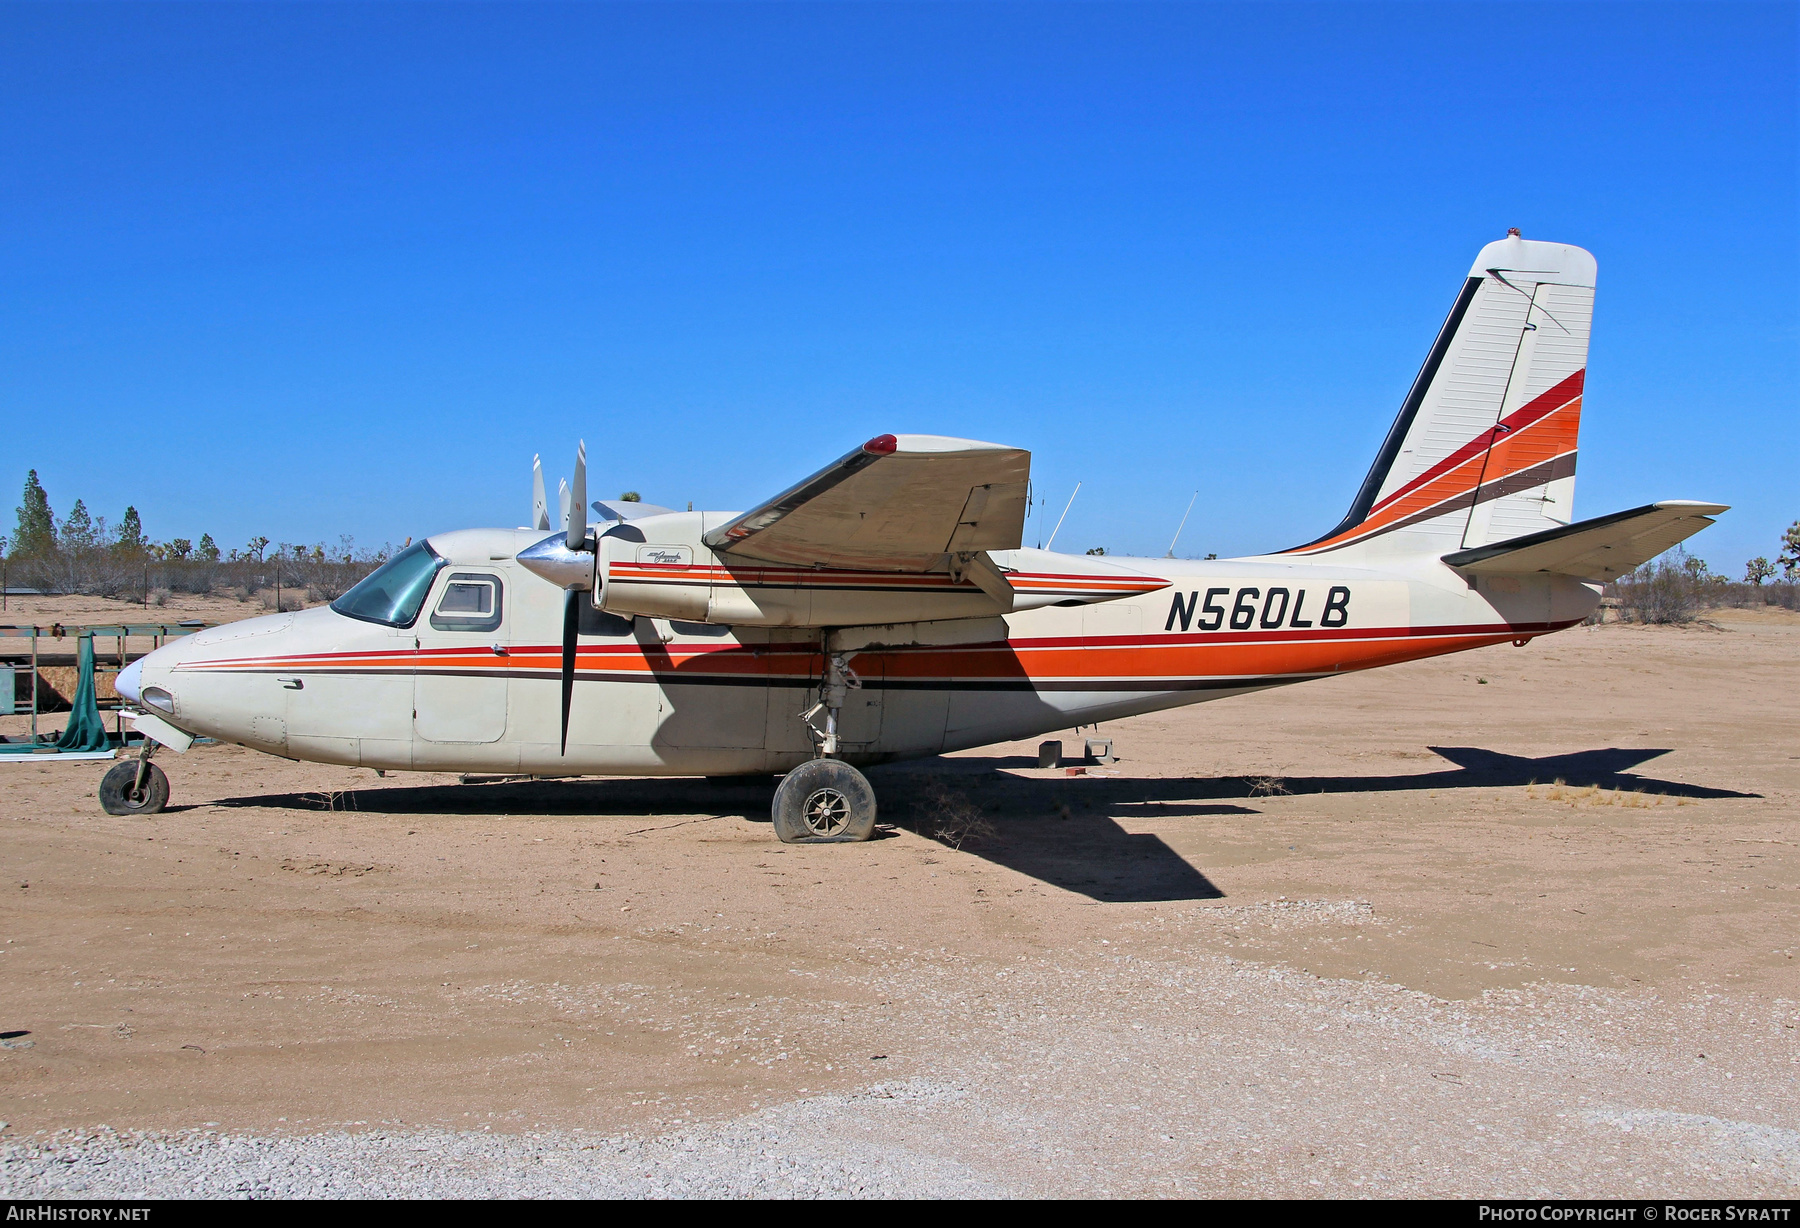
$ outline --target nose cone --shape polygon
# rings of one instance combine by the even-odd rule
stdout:
[[[133,704],[141,704],[142,672],[142,659],[132,663],[120,671],[115,681],[115,688],[120,697]]]
[[[586,591],[592,589],[595,555],[586,550],[573,550],[568,547],[564,534],[558,533],[547,537],[517,554],[516,559],[526,569],[561,588]]]

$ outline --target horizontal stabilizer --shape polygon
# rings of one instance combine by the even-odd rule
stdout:
[[[1609,581],[1636,568],[1713,523],[1712,517],[1726,510],[1728,505],[1682,500],[1670,500],[1442,556],[1445,563],[1464,571],[1489,574],[1557,573],[1597,581]]]

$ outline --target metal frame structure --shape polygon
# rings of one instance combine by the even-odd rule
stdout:
[[[96,624],[0,625],[0,639],[30,639],[31,702],[28,709],[21,712],[15,687],[12,710],[4,715],[24,715],[27,710],[31,718],[30,741],[38,741],[39,700],[38,695],[39,641],[47,638],[57,641],[92,636],[117,639],[118,668],[122,670],[132,660],[149,654],[139,652],[135,658],[129,653],[127,641],[132,638],[149,638],[152,652],[170,640],[194,633],[210,625],[200,620],[186,620],[176,623]],[[0,652],[0,657],[13,654]]]

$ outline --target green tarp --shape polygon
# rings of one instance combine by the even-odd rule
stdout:
[[[80,635],[78,649],[78,681],[67,726],[55,745],[60,751],[85,752],[105,751],[110,748],[108,736],[97,706],[95,690],[95,660],[92,634]]]

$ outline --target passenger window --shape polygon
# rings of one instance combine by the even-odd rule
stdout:
[[[466,632],[492,632],[501,625],[503,609],[503,592],[499,578],[491,575],[467,573],[452,573],[431,616],[430,623],[435,630]]]

